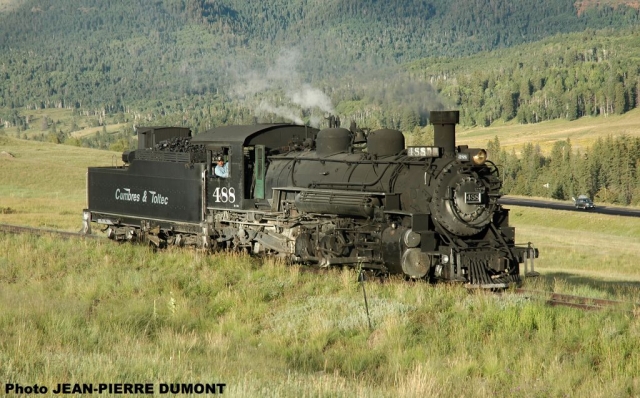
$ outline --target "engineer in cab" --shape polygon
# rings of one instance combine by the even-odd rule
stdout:
[[[227,178],[229,177],[228,164],[223,160],[225,159],[221,156],[217,156],[215,160],[216,161],[216,165],[214,169],[214,172],[215,176],[222,178]]]

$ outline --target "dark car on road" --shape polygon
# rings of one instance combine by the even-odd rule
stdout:
[[[576,209],[590,210],[596,207],[594,203],[593,203],[591,199],[584,195],[580,195],[575,201],[575,205]]]

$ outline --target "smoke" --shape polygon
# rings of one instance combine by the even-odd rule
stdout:
[[[334,109],[329,97],[320,90],[307,84],[304,84],[299,91],[294,91],[288,94],[288,95],[292,102],[306,109],[318,108],[325,112],[333,113]]]
[[[292,49],[279,51],[270,62],[255,58],[247,60],[249,67],[240,63],[237,59],[227,62],[231,86],[228,92],[235,103],[244,108],[252,110],[252,115],[257,117],[260,122],[266,122],[284,119],[299,124],[305,122],[315,127],[323,125],[327,116],[337,113],[325,86],[319,87],[310,83],[302,66],[317,54]],[[351,120],[371,128],[378,127],[399,128],[406,115],[416,115],[418,125],[426,125],[430,111],[451,109],[457,107],[448,98],[441,96],[429,82],[417,80],[397,65],[371,65],[366,62],[359,62],[335,72],[337,76],[325,76],[326,80],[341,83],[330,87],[332,97],[354,101],[357,108],[351,115],[341,115],[344,124],[348,125]],[[260,68],[254,65],[264,65]],[[384,113],[384,119],[379,116]]]
[[[335,109],[330,98],[320,89],[312,86],[301,78],[298,68],[301,53],[295,50],[285,50],[280,52],[273,65],[261,71],[253,70],[247,70],[241,67],[236,68],[235,83],[231,90],[232,95],[236,101],[240,101],[247,107],[254,110],[255,115],[266,117],[270,115],[276,115],[285,119],[302,125],[306,116],[312,126],[318,126],[324,118],[317,113],[334,113]]]
[[[255,114],[258,116],[268,115],[270,113],[284,118],[284,119],[292,121],[297,124],[304,124],[302,118],[292,109],[287,107],[281,106],[280,107],[274,106],[263,100],[260,104],[255,110]]]
[[[318,127],[323,123],[325,118],[321,116],[317,115],[311,115],[309,118],[309,125],[314,127]]]
[[[236,65],[234,69],[236,82],[231,89],[232,94],[241,99],[258,94],[266,92],[270,90],[275,90],[301,83],[297,67],[300,57],[299,52],[294,50],[288,50],[280,52],[273,65],[269,66],[264,70],[247,69],[244,65]]]

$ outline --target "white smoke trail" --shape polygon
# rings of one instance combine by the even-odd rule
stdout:
[[[319,89],[312,87],[308,84],[303,84],[299,90],[288,93],[289,98],[291,99],[293,103],[298,105],[305,109],[312,109],[317,108],[324,112],[334,113],[334,109],[330,99],[326,94]]]
[[[296,114],[296,110],[287,107],[281,106],[274,106],[263,100],[257,108],[256,107],[255,114],[258,116],[265,115],[270,113],[284,118],[293,122],[297,124],[304,124],[304,122],[300,116]]]
[[[297,123],[303,124],[302,114],[308,115],[312,125],[319,126],[323,118],[317,113],[334,113],[334,108],[330,98],[322,90],[302,81],[298,68],[300,53],[295,50],[287,50],[281,52],[274,64],[263,71],[250,70],[243,72],[241,67],[235,68],[236,82],[231,91],[233,96],[238,100],[244,102],[245,106],[253,107],[256,116],[271,114],[277,115]],[[249,104],[261,97],[277,95],[278,91],[281,94],[279,98],[270,100],[261,99],[258,106]]]

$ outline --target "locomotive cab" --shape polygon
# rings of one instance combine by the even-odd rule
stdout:
[[[270,208],[270,203],[266,200],[268,192],[265,188],[265,176],[267,164],[267,154],[286,150],[293,145],[301,143],[306,139],[315,139],[318,130],[307,126],[300,126],[284,124],[259,124],[248,126],[222,126],[203,133],[195,137],[191,142],[204,145],[208,151],[208,155],[212,160],[219,156],[223,156],[227,162],[229,173],[228,179],[215,176],[213,164],[208,175],[206,187],[206,207],[212,211],[222,209],[248,211]]]
[[[209,166],[207,172],[207,207],[212,208],[222,208],[252,210],[262,204],[266,206],[264,191],[265,150],[265,145],[252,145],[246,146],[235,144],[220,146],[213,144],[206,146]],[[228,176],[223,178],[215,174],[215,169],[218,158],[222,158],[227,168]]]
[[[245,165],[241,155],[243,150],[237,145],[206,145],[208,164],[209,162],[206,184],[206,208],[213,207],[231,209],[241,209],[246,206],[245,199],[245,187],[243,183],[246,164]],[[219,159],[221,159],[227,172],[227,176],[223,177],[216,174],[215,170]]]

